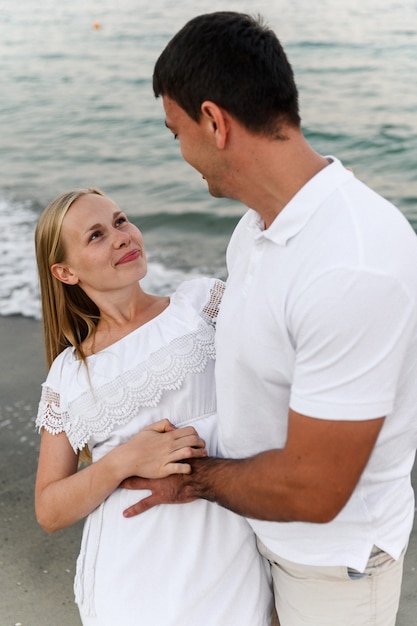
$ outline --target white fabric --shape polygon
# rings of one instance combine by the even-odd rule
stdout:
[[[397,559],[407,543],[414,516],[414,497],[409,478],[417,441],[417,237],[408,223],[396,208],[365,186],[333,158],[333,162],[306,184],[265,231],[259,215],[250,209],[238,224],[228,248],[229,277],[219,316],[216,336],[217,358],[216,368],[219,418],[219,438],[222,455],[238,458],[286,445],[288,408],[316,419],[361,420],[387,416],[372,456],[350,500],[334,521],[325,525],[302,523],[276,523],[248,520],[267,548],[289,561],[313,565],[345,565],[363,571],[374,543]]]
[[[272,602],[269,577],[264,560],[258,553],[253,531],[244,519],[216,505],[203,500],[184,505],[159,506],[131,520],[123,517],[123,510],[150,492],[118,489],[88,517],[85,524],[75,583],[76,598],[84,625],[113,626],[117,624],[149,626],[215,626],[231,624],[242,626],[269,626]],[[84,366],[78,361],[72,349],[67,349],[56,359],[44,384],[37,424],[53,433],[65,431],[74,449],[80,449],[87,440],[95,461],[147,425],[166,417],[178,426],[192,424],[205,440],[210,454],[217,455],[217,421],[214,388],[214,328],[224,283],[209,279],[197,279],[182,284],[163,313],[108,348],[87,359],[93,394]]]

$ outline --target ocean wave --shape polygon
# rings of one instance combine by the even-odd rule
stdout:
[[[34,233],[37,215],[32,204],[28,201],[16,201],[6,198],[0,198],[0,315],[12,315],[19,314],[25,316],[39,318],[40,314],[38,286],[36,268],[34,242]]]

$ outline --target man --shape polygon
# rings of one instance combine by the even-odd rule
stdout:
[[[162,97],[167,126],[179,142],[183,158],[203,175],[212,196],[234,198],[249,207],[232,236],[227,255],[229,276],[217,326],[217,378],[220,446],[224,459],[196,459],[191,476],[173,476],[161,482],[132,479],[130,488],[150,488],[153,493],[125,513],[128,517],[160,503],[186,502],[199,497],[214,501],[247,517],[258,537],[259,550],[270,560],[280,626],[393,625],[398,608],[403,558],[413,521],[414,501],[410,478],[417,442],[417,237],[398,210],[360,182],[335,157],[318,155],[307,143],[301,131],[297,91],[290,65],[274,32],[248,16],[228,11],[195,17],[171,40],[154,66],[154,95]]]

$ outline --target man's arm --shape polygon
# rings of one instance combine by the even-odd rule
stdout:
[[[322,523],[330,522],[342,509],[350,497],[368,461],[385,418],[353,422],[324,420],[307,417],[290,410],[286,448],[266,451],[250,458],[237,460],[208,458],[191,460],[193,470],[190,475],[174,475],[162,480],[128,479],[122,486],[135,489],[150,489],[153,494],[124,511],[125,516],[129,517],[145,511],[155,505],[165,503],[185,503],[197,498],[207,499],[247,517],[272,521],[300,521]]]

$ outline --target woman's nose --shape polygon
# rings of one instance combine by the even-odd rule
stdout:
[[[114,244],[116,248],[120,248],[124,246],[128,246],[130,243],[131,239],[129,234],[125,232],[117,230],[115,235]]]

